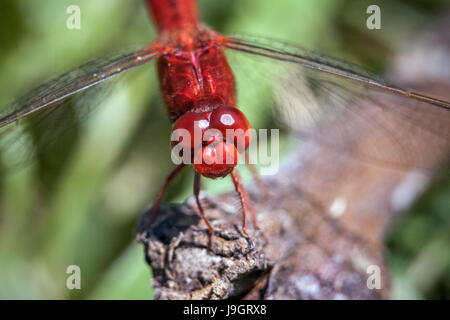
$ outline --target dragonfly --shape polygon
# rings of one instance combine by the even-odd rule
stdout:
[[[190,164],[194,166],[195,174],[193,191],[199,214],[209,231],[211,247],[213,243],[214,230],[207,218],[199,197],[202,177],[214,179],[230,176],[240,200],[242,215],[242,231],[247,236],[247,213],[250,213],[253,224],[258,229],[257,219],[248,194],[236,167],[238,158],[247,152],[252,137],[246,133],[251,127],[243,111],[246,106],[240,106],[236,93],[240,85],[234,75],[235,68],[247,66],[249,78],[254,86],[265,84],[273,93],[274,107],[282,124],[298,135],[309,136],[325,146],[345,152],[347,141],[340,142],[338,135],[353,136],[356,140],[358,127],[369,127],[380,131],[380,139],[402,151],[394,156],[390,152],[366,151],[361,157],[388,165],[407,166],[412,163],[427,166],[426,160],[422,162],[413,142],[407,139],[408,132],[390,127],[386,115],[395,114],[409,124],[408,130],[424,130],[431,138],[429,145],[439,146],[450,141],[450,103],[421,93],[396,86],[356,66],[295,45],[262,37],[221,35],[200,22],[196,0],[144,0],[158,32],[158,37],[154,42],[140,49],[95,59],[40,86],[0,110],[0,151],[20,147],[20,132],[15,124],[30,118],[29,128],[38,126],[41,130],[59,132],[61,125],[49,124],[53,114],[66,112],[65,101],[129,70],[156,61],[159,83],[175,138],[173,145],[182,145],[191,163],[179,163],[166,178],[149,213],[149,224],[154,221],[169,183]],[[341,121],[345,124],[339,126],[333,139],[321,133],[320,127]],[[376,110],[370,120],[358,110],[364,106]],[[185,138],[176,132],[183,132],[195,137],[195,132],[200,132],[200,140]],[[444,118],[447,125],[437,126],[431,120]],[[242,132],[229,140],[226,130]],[[352,126],[345,126],[346,119],[351,119]],[[264,76],[251,78],[253,72]],[[206,134],[212,128],[213,134]]]

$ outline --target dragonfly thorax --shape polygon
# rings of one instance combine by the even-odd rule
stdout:
[[[195,49],[190,51],[180,50],[174,50],[160,57],[158,61],[158,72],[161,89],[165,100],[170,119],[173,122],[185,113],[189,111],[199,112],[200,111],[205,111],[205,107],[212,109],[219,105],[228,105],[235,106],[235,90],[233,73],[226,59],[223,49],[215,45],[204,43],[198,44]]]

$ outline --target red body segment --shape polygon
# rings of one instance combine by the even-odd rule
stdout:
[[[173,122],[186,112],[191,111],[196,112],[211,111],[220,106],[236,106],[234,82],[234,77],[223,50],[219,45],[224,37],[202,26],[198,20],[197,3],[193,0],[146,0],[151,12],[160,35],[158,42],[165,53],[158,59],[158,69],[160,84],[165,100],[170,119]]]
[[[159,32],[185,29],[196,28],[198,25],[198,12],[196,0],[146,0],[151,12],[151,14]]]
[[[158,70],[161,88],[163,93],[170,118],[172,122],[188,111],[201,112],[211,111],[220,106],[236,106],[234,80],[233,73],[229,66],[224,53],[222,49],[214,45],[209,45],[206,47],[201,47],[189,52],[170,53],[163,56],[158,60]]]

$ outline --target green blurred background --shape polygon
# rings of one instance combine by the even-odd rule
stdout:
[[[130,72],[100,107],[77,131],[74,139],[65,149],[65,156],[59,165],[49,164],[48,157],[41,157],[18,172],[1,171],[0,198],[0,299],[152,299],[151,274],[145,264],[142,247],[134,242],[134,229],[138,216],[151,202],[171,166],[169,143],[170,124],[162,107],[154,66],[149,65]],[[201,17],[208,24],[223,33],[241,32],[264,35],[292,42],[358,63],[370,70],[382,74],[391,56],[400,49],[406,40],[435,20],[444,9],[445,0],[383,1],[311,0],[199,0]],[[142,0],[0,0],[0,106],[5,104],[51,77],[116,48],[149,43],[156,37]],[[392,270],[392,298],[450,298],[450,183],[447,171],[391,229],[387,242],[387,259]],[[166,198],[166,202],[182,202],[192,193],[192,172],[187,171],[171,186]],[[366,9],[371,3],[382,7],[382,30],[371,31],[365,27]],[[66,285],[66,267],[74,264],[81,268],[81,290],[67,290]],[[66,29],[67,9],[72,3],[81,7],[81,30]],[[210,193],[232,188],[229,181],[209,182],[204,185]],[[258,113],[250,113],[250,122],[261,122]]]

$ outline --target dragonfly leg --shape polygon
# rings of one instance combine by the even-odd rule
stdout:
[[[150,216],[149,220],[145,223],[146,224],[138,229],[140,229],[137,236],[137,241],[141,237],[143,233],[147,230],[154,221],[156,218],[159,207],[166,191],[168,185],[182,170],[185,166],[185,164],[180,164],[169,173],[160,189],[153,206],[150,212],[147,211],[146,216]]]
[[[213,246],[214,230],[210,224],[205,216],[204,211],[201,205],[199,197],[200,189],[200,178],[201,178],[200,174],[196,172],[195,174],[194,183],[194,194],[195,198],[198,208],[200,216],[206,225],[208,229],[210,234],[209,237],[209,245],[211,250],[213,251]]]
[[[244,187],[241,182],[241,179],[239,173],[235,170],[231,171],[231,175],[235,188],[235,189],[239,195],[241,203],[243,214],[243,231],[246,236],[248,236],[246,228],[246,211],[247,209],[250,213],[252,220],[253,223],[256,229],[260,230],[259,226],[258,226],[255,213],[249,197]]]

